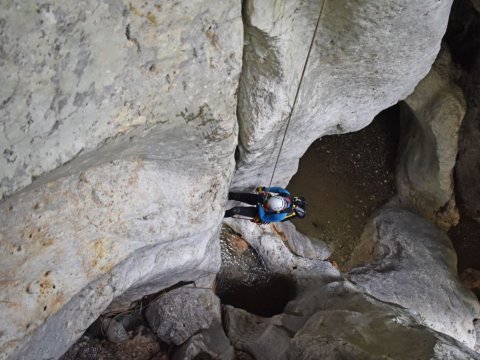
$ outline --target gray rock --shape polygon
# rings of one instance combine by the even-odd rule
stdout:
[[[472,4],[476,10],[476,11],[480,13],[480,0],[470,0]]]
[[[423,218],[404,210],[392,208],[383,208],[371,221],[365,231],[361,243],[352,257],[350,265],[355,268],[348,275],[351,280],[369,294],[382,301],[400,305],[416,315],[421,323],[437,331],[447,334],[473,348],[475,343],[475,332],[472,321],[480,315],[480,305],[472,292],[463,286],[456,273],[456,254],[447,235]]]
[[[440,48],[441,39],[445,31],[452,2],[431,0],[416,2],[359,0],[344,2],[327,0],[309,63],[288,132],[273,183],[285,186],[298,167],[298,160],[314,140],[325,135],[355,131],[369,124],[376,114],[408,96],[417,84],[428,72]],[[261,184],[269,183],[308,49],[322,2],[310,0],[302,2],[292,0],[283,2],[259,0],[250,0],[245,3],[245,45],[238,101],[238,110],[240,129],[239,160],[233,186],[239,189],[250,189]]]
[[[219,230],[227,191],[234,167],[233,155],[237,140],[236,93],[241,65],[242,39],[241,2],[220,6],[214,1],[179,1],[155,6],[138,1],[66,2],[40,5],[8,0],[1,4],[0,36],[1,40],[0,80],[3,84],[0,103],[0,166],[2,194],[12,194],[0,203],[0,229],[2,284],[0,295],[0,359],[29,359],[58,358],[113,301],[130,302],[182,281],[194,281],[199,286],[210,286],[220,266]],[[26,188],[33,176],[38,178]]]
[[[224,307],[226,329],[228,337],[230,338],[235,349],[249,353],[256,359],[285,359],[285,354],[289,346],[290,338],[287,330],[273,324],[267,319],[251,314],[241,309],[237,309],[228,305]]]
[[[362,293],[347,281],[335,281],[316,285],[299,293],[296,299],[288,304],[283,314],[268,318],[261,318],[230,306],[225,306],[225,324],[227,333],[236,349],[252,355],[256,359],[268,360],[297,359],[317,359],[320,353],[322,359],[383,359],[387,357],[394,359],[480,359],[480,355],[451,338],[420,325],[416,321],[406,310],[391,304],[383,303]]]
[[[119,343],[124,341],[128,339],[128,335],[125,329],[122,324],[116,321],[115,318],[103,318],[101,322],[101,328],[103,333],[108,340],[109,341],[115,343]]]
[[[220,301],[211,290],[185,287],[173,290],[161,295],[149,305],[145,312],[146,318],[151,328],[162,341],[171,344],[180,345],[189,339],[194,334],[203,329],[207,329],[211,326],[214,319],[220,320]]]
[[[177,350],[175,352],[173,356],[173,360],[189,360],[196,359],[198,355],[208,356],[213,359],[224,360],[231,360],[236,359],[233,346],[231,344],[223,329],[222,324],[219,319],[213,321],[212,325],[206,330],[202,330],[191,337]]]
[[[470,216],[480,223],[480,183],[478,180],[480,177],[480,128],[478,125],[480,121],[480,55],[477,55],[470,72],[464,74],[464,89],[467,102],[467,112],[461,128],[458,159],[455,171],[457,180],[456,185],[461,201],[466,212]]]
[[[405,101],[409,108],[402,108],[402,137],[396,174],[397,178],[398,198],[402,204],[410,206],[423,216],[429,219],[439,226],[445,229],[458,223],[459,216],[453,191],[453,174],[458,148],[458,134],[461,122],[465,114],[466,103],[461,90],[456,84],[459,75],[453,64],[448,49],[444,47],[437,58],[430,72],[417,86],[414,91]]]
[[[153,333],[143,326],[138,328],[135,332],[131,334],[131,338],[118,344],[114,344],[107,341],[89,337],[85,335],[80,338],[59,360],[133,360],[131,359],[140,360],[167,359],[166,354],[162,353],[160,348],[160,344]]]
[[[20,0],[10,0],[1,3],[0,41],[1,45],[0,74],[0,122],[0,199],[28,185],[32,180],[86,152],[92,151],[139,127],[159,125],[166,130],[176,126],[196,126],[202,128],[201,135],[205,142],[212,142],[230,135],[234,126],[235,108],[243,42],[243,28],[241,18],[241,3],[236,3],[220,6],[214,1],[179,1],[156,4],[137,0],[107,1],[81,1],[67,0],[60,3],[28,4]]]

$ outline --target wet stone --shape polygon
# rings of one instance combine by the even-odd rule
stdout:
[[[285,306],[295,295],[295,284],[293,280],[284,276],[270,273],[267,269],[261,257],[237,234],[230,228],[224,224],[220,237],[222,264],[216,279],[216,292],[223,304],[231,305],[257,315],[268,317],[281,313]]]

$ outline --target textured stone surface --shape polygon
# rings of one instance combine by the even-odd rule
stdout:
[[[77,343],[68,350],[59,360],[133,360],[150,360],[157,359],[168,360],[166,354],[162,353],[160,345],[154,334],[145,327],[140,327],[136,333],[131,335],[131,338],[119,344],[113,344],[104,340],[100,340],[86,336],[82,336]]]
[[[219,119],[233,119],[236,110],[232,107],[241,63],[242,29],[239,1],[223,7],[212,1],[168,1],[161,4],[147,3],[143,1],[97,1],[27,2],[16,0],[8,0],[1,3],[0,28],[1,57],[0,62],[0,125],[0,197],[10,194],[28,184],[35,178],[75,158],[78,154],[88,152],[140,126],[161,124],[165,127],[201,125],[203,138],[214,139],[228,135],[231,121],[218,126]]]
[[[320,282],[299,294],[297,298],[288,305],[283,314],[270,318],[262,318],[228,306],[225,307],[225,324],[227,333],[236,349],[252,355],[256,359],[268,360],[299,359],[317,359],[320,353],[322,359],[383,359],[387,357],[394,359],[480,359],[480,355],[451,338],[420,325],[405,310],[391,304],[383,303],[362,293],[348,282],[342,281],[324,283]]]
[[[367,125],[377,113],[409,95],[417,84],[428,72],[440,48],[440,42],[445,30],[452,1],[429,0],[420,2],[395,0],[383,1],[356,0],[347,2],[327,0],[310,60],[273,184],[286,185],[298,167],[298,160],[314,140],[324,135],[357,130]],[[240,152],[234,184],[235,188],[249,188],[269,183],[299,79],[320,9],[321,1],[276,1],[250,0],[245,3],[245,45],[243,67],[239,94]]]
[[[457,182],[457,189],[465,210],[469,216],[480,222],[480,183],[478,180],[480,177],[480,52],[477,52],[471,71],[465,72],[463,76],[463,86],[467,102],[467,111],[462,126],[460,137],[458,160],[455,171]],[[480,15],[478,13],[476,23],[478,28],[480,28]]]
[[[461,90],[456,84],[459,74],[452,62],[448,49],[444,47],[435,62],[430,72],[417,86],[414,91],[405,101],[409,108],[402,107],[402,138],[399,149],[399,159],[396,173],[397,179],[398,199],[404,204],[412,206],[415,210],[441,227],[447,229],[458,222],[459,216],[455,201],[453,190],[453,172],[458,150],[458,132],[465,113],[466,104]]]
[[[115,343],[119,343],[124,341],[128,339],[128,335],[125,329],[122,324],[116,321],[115,318],[104,318],[101,322],[101,330],[103,334],[104,334],[108,341]]]
[[[329,263],[324,260],[330,255],[330,251],[327,245],[318,239],[317,245],[313,246],[310,242],[307,237],[294,231],[294,226],[282,224],[257,225],[248,221],[235,220],[230,218],[223,221],[251,245],[262,259],[265,265],[270,272],[299,279],[307,279],[314,274],[322,274],[322,276],[329,274],[334,277],[339,276],[339,272],[331,268]],[[304,241],[302,247],[310,250],[314,256],[311,258],[300,256],[295,253],[295,248],[290,245],[293,242],[287,238],[290,236],[298,237]],[[282,228],[290,229],[291,233],[282,232]]]
[[[480,13],[480,0],[470,0],[472,4],[476,10],[476,11]]]
[[[213,321],[220,319],[220,301],[210,289],[200,289],[185,287],[173,290],[161,295],[149,305],[145,312],[146,318],[151,328],[162,341],[171,344],[179,345],[183,343],[200,330],[207,329],[211,326]]]
[[[469,341],[475,338],[472,320],[478,315],[478,303],[469,292],[462,288],[455,276],[455,257],[446,235],[425,220],[401,210],[392,210],[393,214],[382,233],[392,234],[397,237],[412,240],[402,247],[398,243],[394,250],[400,249],[395,262],[384,264],[375,275],[382,279],[396,276],[404,269],[404,277],[385,284],[385,292],[390,291],[404,296],[381,298],[382,294],[377,292],[373,297],[365,294],[365,290],[350,283],[329,262],[296,256],[289,250],[281,233],[272,229],[272,225],[256,226],[248,222],[229,219],[224,221],[248,242],[260,254],[271,271],[291,276],[296,282],[297,291],[294,300],[290,301],[281,314],[268,318],[260,317],[230,306],[224,306],[224,322],[227,334],[237,352],[250,354],[255,359],[313,359],[322,353],[322,359],[382,359],[388,357],[395,359],[480,359],[479,355],[450,336],[434,331],[430,327],[442,325],[446,331],[455,332]],[[420,310],[436,312],[436,324],[426,320]],[[407,214],[398,232],[392,225],[403,214]],[[423,310],[406,304],[406,297],[415,304],[422,302]]]
[[[324,260],[328,258],[331,254],[331,250],[325,242],[319,239],[313,239],[297,231],[295,226],[290,222],[283,222],[279,223],[272,224],[274,230],[278,232],[281,238],[286,242],[288,247],[293,254],[306,258]]]
[[[462,285],[456,273],[456,256],[448,236],[426,220],[408,211],[392,208],[385,208],[375,216],[367,227],[361,242],[350,266],[358,265],[347,276],[366,292],[383,301],[400,305],[416,315],[423,324],[440,332],[447,334],[473,348],[475,341],[475,333],[472,321],[480,315],[480,305],[474,295]]]
[[[208,329],[199,331],[198,333],[194,335],[178,349],[175,352],[173,356],[173,360],[184,360],[207,359],[230,360],[239,360],[234,354],[234,349],[222,326],[221,319],[218,318],[213,321],[211,326]]]
[[[113,300],[131,301],[182,281],[196,281],[201,287],[210,285],[220,265],[218,233],[228,186],[234,166],[233,155],[236,142],[235,96],[241,64],[242,27],[239,3],[222,6],[210,1],[169,2],[156,7],[140,2],[69,2],[42,4],[8,1],[1,4],[2,57],[0,62],[2,83],[0,146],[11,162],[2,157],[2,191],[6,194],[17,192],[0,203],[0,277],[2,284],[0,295],[0,358],[24,359],[57,358],[71,345]],[[41,176],[28,187],[17,191],[31,180],[31,176]],[[43,173],[70,161],[48,174]]]

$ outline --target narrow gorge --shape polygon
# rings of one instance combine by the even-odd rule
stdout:
[[[185,359],[261,360],[266,359],[480,359],[480,216],[480,79],[480,3],[476,0],[341,0],[241,0],[221,3],[210,0],[112,1],[33,1],[5,0],[0,5],[0,285],[0,360]],[[227,200],[229,191],[250,191],[271,182],[307,198],[307,218],[261,225],[243,219],[224,218],[224,211],[236,203]],[[299,81],[315,34],[300,88]]]

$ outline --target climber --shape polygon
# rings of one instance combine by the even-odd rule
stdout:
[[[267,224],[271,222],[277,222],[289,220],[295,217],[304,218],[306,214],[306,200],[302,197],[292,197],[288,191],[279,187],[263,187],[261,186],[256,188],[255,193],[229,193],[228,199],[242,202],[251,205],[255,205],[250,207],[238,206],[230,209],[225,212],[225,217],[234,217],[234,215],[240,215],[250,218],[253,222],[261,224]]]

